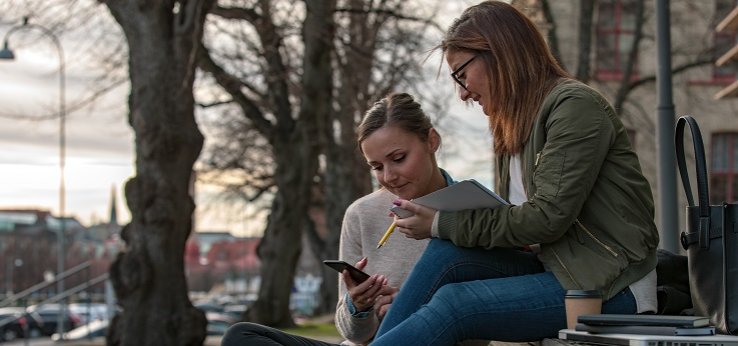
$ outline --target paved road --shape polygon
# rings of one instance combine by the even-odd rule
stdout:
[[[78,341],[53,342],[50,338],[39,338],[27,340],[21,339],[11,342],[5,342],[7,343],[0,342],[0,346],[62,346],[104,346],[105,342],[103,337],[97,337],[95,338]],[[204,346],[216,346],[220,345],[221,336],[208,336],[205,341]]]

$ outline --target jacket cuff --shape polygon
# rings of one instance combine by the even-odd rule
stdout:
[[[437,214],[438,219],[437,226],[437,234],[438,238],[445,239],[450,239],[452,234],[455,230],[457,222],[456,212],[438,211]]]

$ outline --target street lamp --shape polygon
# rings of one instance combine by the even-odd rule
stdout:
[[[65,70],[64,53],[58,37],[50,30],[42,25],[29,23],[27,17],[25,17],[22,24],[12,27],[5,35],[3,42],[3,48],[0,52],[0,59],[9,60],[15,59],[15,55],[9,47],[9,37],[15,32],[24,29],[31,29],[35,28],[51,39],[57,50],[59,61],[59,129],[60,134],[59,139],[59,165],[60,171],[59,194],[59,212],[61,224],[57,234],[58,250],[57,276],[59,276],[64,272],[65,264],[64,235],[66,230],[65,207],[65,119]],[[58,326],[57,331],[63,340],[63,318],[66,310],[63,300],[60,302],[61,312],[57,320]],[[57,294],[62,294],[64,291],[64,283],[63,279],[58,279],[57,284]]]

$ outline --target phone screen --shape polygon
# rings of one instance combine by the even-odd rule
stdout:
[[[340,273],[344,270],[348,270],[349,273],[353,280],[357,282],[357,283],[361,283],[368,279],[370,275],[347,263],[348,262],[337,260],[324,260],[323,263],[328,266],[334,269]]]

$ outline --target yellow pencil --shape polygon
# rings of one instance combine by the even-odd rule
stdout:
[[[392,223],[382,237],[378,243],[377,248],[378,250],[381,246],[382,247],[394,230],[396,226],[395,222],[392,222]]]

